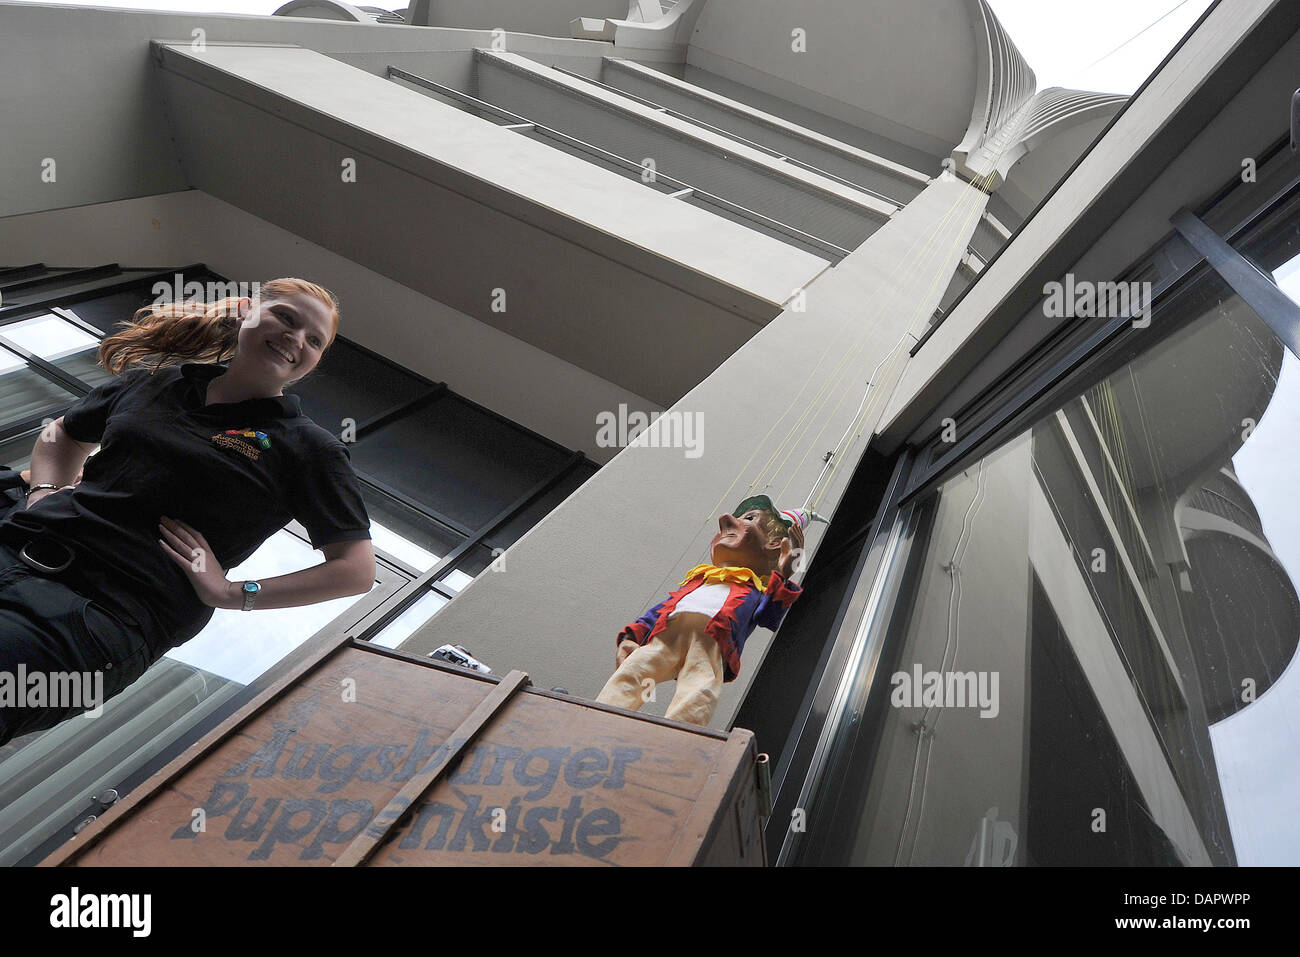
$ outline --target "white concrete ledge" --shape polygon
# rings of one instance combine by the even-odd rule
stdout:
[[[611,67],[645,79],[772,129],[824,149],[838,153],[848,159],[899,177],[920,186],[927,185],[931,177],[905,166],[761,110],[628,59],[617,57],[604,57],[605,62]]]
[[[886,220],[901,207],[896,204],[881,200],[865,192],[797,166],[786,163],[736,140],[706,130],[699,126],[644,105],[630,98],[560,72],[519,54],[479,50],[475,54],[501,67],[566,90],[577,96],[596,101],[606,108],[622,113],[669,135],[698,144],[702,148],[726,154],[729,161],[745,163],[777,179],[790,181],[792,187],[820,193],[856,207],[877,218]]]

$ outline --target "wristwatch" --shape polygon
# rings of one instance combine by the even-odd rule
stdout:
[[[260,592],[261,586],[258,582],[252,581],[245,581],[242,586],[242,592],[244,599],[242,610],[246,612],[252,610],[256,598]]]

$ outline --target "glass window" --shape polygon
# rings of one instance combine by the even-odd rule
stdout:
[[[567,462],[568,454],[454,396],[447,396],[362,438],[352,448],[353,465],[406,496],[471,529],[479,529],[540,482],[554,474]]]
[[[167,657],[244,684],[249,683],[304,642],[361,597],[356,595],[294,608],[261,610],[254,614],[228,609],[217,609],[208,625],[191,640],[167,652]],[[298,537],[286,531],[281,531],[268,540],[245,562],[227,572],[230,581],[258,580],[285,574],[324,563],[324,556]]]
[[[597,471],[597,466],[584,462],[579,464],[554,487],[488,537],[487,541],[490,546],[509,547],[525,533],[544,518]]]
[[[15,739],[0,752],[0,865],[13,863],[69,823],[69,815],[97,810],[86,802],[95,789],[118,785],[350,606],[360,597],[347,597],[296,608],[263,610],[253,613],[218,608],[207,626],[191,640],[167,652],[138,681],[106,704],[101,715],[92,720],[81,717],[71,718],[52,729]],[[244,563],[228,571],[231,580],[264,579],[321,563],[325,558],[297,536],[281,530]]]
[[[124,290],[105,296],[79,302],[75,306],[75,313],[80,319],[97,328],[106,336],[120,330],[117,327],[133,318],[136,310],[147,305],[152,301],[151,290],[146,286],[138,286],[134,289]],[[190,275],[185,279],[197,281],[205,277]]]
[[[111,379],[112,375],[100,366],[97,362],[99,339],[72,323],[56,315],[47,314],[0,326],[0,337],[21,347],[76,377],[92,388]]]
[[[375,547],[383,550],[420,571],[427,571],[464,539],[462,535],[449,529],[406,504],[363,483],[363,497],[372,523],[371,532]]]
[[[433,387],[419,378],[375,357],[344,339],[336,339],[312,374],[290,390],[300,397],[305,413],[319,425],[339,436],[347,419],[359,426],[368,420],[429,392]]]
[[[393,621],[371,639],[374,643],[386,647],[395,648],[405,641],[422,625],[448,603],[449,599],[435,592],[429,591],[424,594],[415,602],[409,606]]]
[[[0,347],[0,429],[8,429],[20,423],[54,416],[77,400],[77,396],[29,368],[23,360],[10,351]]]
[[[242,690],[361,598],[350,597],[298,608],[263,610],[255,614],[218,610],[200,635],[164,655],[138,682],[106,704],[96,720],[71,719],[48,731],[20,738],[0,749],[0,865],[18,863],[68,832],[73,823],[103,810],[91,797],[110,787],[130,787],[184,741],[220,720]],[[422,511],[369,483],[363,484],[374,546],[404,566],[400,575],[389,562],[380,562],[378,576],[387,586],[430,569],[465,541],[465,535],[430,513],[439,513],[471,530],[479,528],[566,463],[569,454],[455,396],[446,394],[352,445],[354,464],[428,510]],[[358,424],[429,393],[431,384],[340,339],[314,375],[297,388],[307,414],[338,435],[346,418]],[[17,352],[0,344],[0,431],[19,432],[0,442],[0,463],[20,468],[26,465],[40,431],[31,426],[66,409],[78,397],[32,370]],[[0,337],[54,364],[90,388],[110,378],[96,363],[99,337],[74,322],[52,312],[0,326]],[[495,542],[471,547],[433,589],[425,591],[373,640],[391,647],[403,642],[500,554]],[[299,535],[287,529],[275,534],[246,563],[227,572],[232,580],[272,578],[325,560]],[[145,287],[138,285],[77,305],[76,317],[107,333],[149,300]],[[590,473],[579,468],[562,485],[511,522],[498,537],[502,546],[512,542]]]
[[[26,469],[30,462],[31,454],[42,430],[38,427],[27,431],[7,440],[0,442],[0,464],[19,470]]]
[[[850,674],[808,815],[808,834],[795,838],[795,859],[810,863],[961,865],[1058,864],[1300,864],[1300,826],[1291,810],[1300,794],[1300,766],[1293,729],[1300,726],[1296,669],[1289,667],[1300,641],[1300,512],[1294,504],[1300,466],[1293,435],[1300,416],[1300,365],[1256,314],[1215,274],[1207,270],[1158,306],[1150,328],[1097,362],[1091,386],[906,510],[905,555],[891,567],[897,584],[873,634],[879,664]]]

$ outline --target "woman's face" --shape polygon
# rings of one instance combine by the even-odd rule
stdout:
[[[314,369],[332,338],[333,327],[330,309],[317,298],[303,293],[296,293],[286,297],[252,301],[247,314],[241,321],[236,355],[231,361],[232,370],[237,364],[243,373],[264,380],[278,390],[301,379]]]

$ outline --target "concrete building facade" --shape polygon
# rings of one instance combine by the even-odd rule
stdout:
[[[497,670],[525,669],[537,684],[591,699],[609,676],[616,634],[705,559],[718,516],[752,493],[820,512],[799,562],[806,592],[776,636],[756,631],[713,724],[753,728],[775,767],[767,848],[782,864],[1213,864],[1300,859],[1300,832],[1253,804],[1261,793],[1294,795],[1286,672],[1300,638],[1296,556],[1283,541],[1300,520],[1283,493],[1297,464],[1284,439],[1297,414],[1297,161],[1287,112],[1300,58],[1300,12],[1278,0],[1218,0],[1133,96],[1043,88],[986,0],[791,5],[770,0],[418,2],[401,12],[316,0],[258,18],[0,3],[6,134],[0,145],[0,371],[9,381],[0,441],[7,464],[21,463],[42,423],[97,383],[93,344],[159,287],[306,276],[342,298],[344,346],[301,391],[308,412],[354,445],[381,556],[379,581],[368,597],[265,624],[278,643],[222,653],[232,621],[176,650],[94,722],[0,749],[0,863],[36,858],[327,636],[344,631],[419,655],[456,643]],[[309,549],[291,526],[265,562],[301,563]]]

